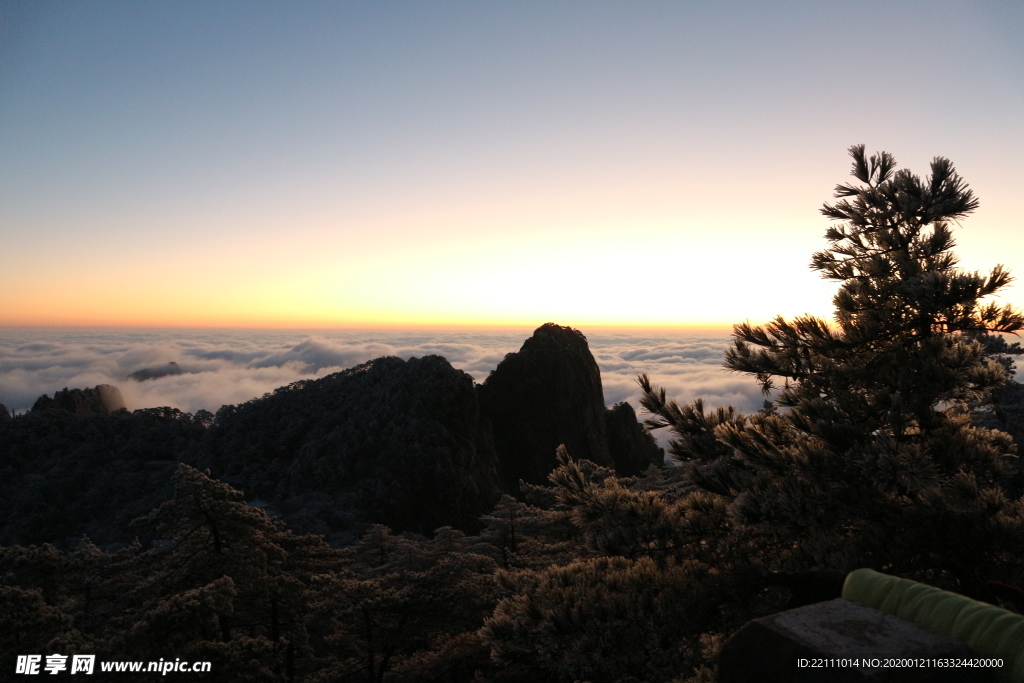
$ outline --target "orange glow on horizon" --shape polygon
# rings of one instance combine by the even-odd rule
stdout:
[[[96,320],[0,320],[0,329],[148,329],[187,330],[191,329],[282,330],[320,331],[341,330],[422,331],[453,331],[530,332],[548,322],[578,329],[586,333],[646,332],[658,334],[678,332],[716,334],[730,334],[733,323],[700,322],[646,323],[548,319],[499,321],[494,319],[473,321],[465,320],[348,320],[344,321],[300,320],[285,321],[262,319],[225,320],[197,319],[169,320],[111,318]]]

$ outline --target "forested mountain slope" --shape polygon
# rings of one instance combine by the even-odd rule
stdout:
[[[141,530],[130,527],[130,522],[170,494],[170,476],[176,462],[191,464],[244,491],[251,502],[266,506],[297,530],[327,534],[337,543],[349,543],[370,523],[426,534],[445,524],[471,531],[503,492],[518,493],[520,479],[542,484],[555,464],[555,450],[561,443],[627,475],[661,463],[664,455],[627,403],[605,409],[598,367],[581,332],[549,323],[539,328],[518,353],[510,353],[481,387],[438,355],[406,360],[388,356],[318,379],[297,382],[240,405],[222,407],[215,416],[203,410],[193,416],[169,407],[127,411],[115,386],[65,390],[39,398],[30,412],[0,422],[0,543],[21,544],[52,542],[71,548],[84,533],[102,546],[130,542]]]

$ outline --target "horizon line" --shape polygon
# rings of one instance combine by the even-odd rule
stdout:
[[[0,323],[0,330],[169,330],[183,330],[298,331],[509,331],[534,330],[545,324],[552,323],[579,330],[610,331],[662,331],[666,332],[685,331],[732,332],[733,323],[703,323],[699,322],[683,323],[574,323],[564,324],[555,320],[549,320],[539,323],[393,323],[387,324],[355,323],[343,325],[193,324],[168,324],[126,323],[114,324],[92,323]]]

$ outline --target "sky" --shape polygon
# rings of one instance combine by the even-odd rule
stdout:
[[[948,156],[982,201],[956,234],[964,267],[986,270],[999,262],[1024,273],[1024,238],[1018,205],[1024,180],[1024,4],[1017,2],[657,2],[159,2],[7,0],[0,10],[0,326],[69,326],[325,328],[534,327],[548,321],[590,330],[605,326],[718,326],[809,313],[829,317],[833,290],[807,267],[829,224],[818,209],[848,177],[850,144],[892,152],[900,164],[924,175],[933,156]],[[1003,299],[1024,307],[1024,287],[1017,285]]]

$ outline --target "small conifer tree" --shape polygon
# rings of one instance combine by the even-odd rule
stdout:
[[[656,415],[650,426],[671,426],[678,437],[669,450],[688,464],[692,483],[729,501],[729,518],[737,531],[758,532],[771,569],[874,567],[939,582],[975,594],[987,577],[1020,576],[1019,556],[1024,547],[1024,500],[1014,501],[1008,485],[1017,466],[1014,443],[1007,434],[975,425],[971,412],[984,405],[993,389],[1010,380],[1008,366],[981,337],[986,334],[1014,333],[1024,325],[1024,317],[1010,306],[982,302],[1012,282],[1003,265],[985,274],[958,269],[951,226],[972,212],[979,203],[947,158],[936,158],[926,179],[897,168],[891,153],[866,156],[863,144],[850,148],[856,182],[837,186],[835,203],[823,205],[822,214],[840,223],[827,230],[828,247],[812,256],[811,268],[841,285],[834,298],[835,324],[809,315],[787,320],[780,316],[766,325],[736,324],[725,367],[755,376],[774,403],[751,417],[728,410],[706,412],[702,403],[679,407],[642,376],[643,406]]]

